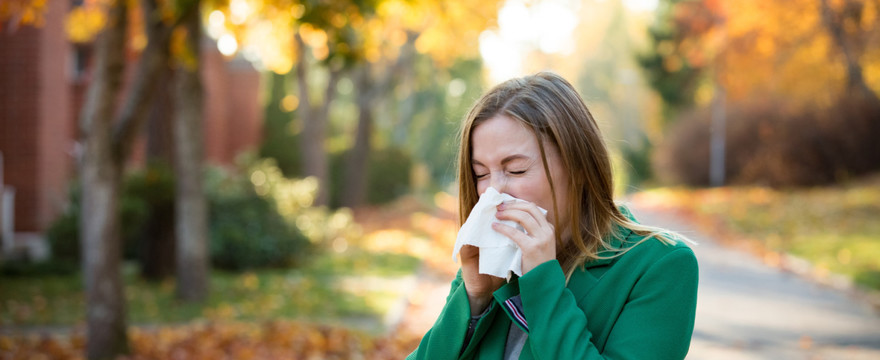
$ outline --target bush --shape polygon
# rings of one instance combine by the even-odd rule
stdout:
[[[66,275],[79,270],[78,264],[74,262],[65,260],[53,260],[43,262],[13,261],[3,262],[0,266],[0,275],[12,277],[26,277],[50,275]]]
[[[410,173],[412,168],[412,159],[409,154],[402,149],[398,148],[388,148],[380,150],[375,150],[370,158],[369,165],[369,180],[367,190],[367,202],[370,204],[383,204],[388,203],[407,193],[409,190]]]
[[[392,147],[388,148],[371,150],[368,160],[366,179],[366,203],[372,205],[379,205],[388,203],[409,192],[410,174],[413,164],[412,158],[404,149]],[[341,203],[342,189],[345,184],[344,176],[349,176],[344,168],[345,160],[349,153],[348,151],[332,155],[331,160],[331,183],[330,204],[337,208]]]
[[[624,162],[624,167],[627,177],[627,186],[637,188],[644,183],[654,178],[653,170],[651,166],[651,155],[653,147],[649,140],[643,135],[638,145],[626,144],[619,149]]]
[[[81,191],[78,181],[73,181],[69,187],[68,196],[68,202],[65,210],[50,224],[46,234],[47,240],[50,245],[52,255],[52,259],[67,261],[78,264],[81,258],[81,248],[79,234]],[[154,195],[155,191],[146,191],[142,193],[132,191],[131,180],[145,175],[135,172],[125,178],[121,197],[120,206],[121,233],[123,244],[123,254],[126,259],[137,259],[137,252],[138,238],[150,211],[150,202],[149,197]]]
[[[323,207],[312,206],[318,183],[314,178],[296,179],[285,178],[273,159],[253,159],[243,155],[237,168],[231,172],[217,168],[212,169],[206,179],[211,204],[212,242],[212,256],[215,266],[234,270],[254,267],[296,265],[319,248],[315,245],[325,245],[337,239],[360,237],[360,230],[353,221],[353,217],[349,210],[330,211]]]
[[[880,143],[876,140],[880,135],[880,107],[867,102],[844,98],[828,110],[786,108],[785,102],[768,99],[731,106],[727,116],[725,173],[728,184],[758,184],[778,187],[824,185],[880,170],[880,162],[876,161],[876,154],[880,153]],[[710,114],[708,109],[700,109],[687,114],[680,119],[656,155],[656,171],[664,181],[695,186],[709,185],[709,162]]]
[[[337,236],[332,232],[349,225],[350,221],[336,227],[326,225],[334,215],[319,209],[309,208],[313,194],[308,194],[310,188],[301,186],[300,182],[284,179],[272,161],[252,161],[238,170],[230,172],[217,168],[208,169],[206,180],[206,194],[209,205],[210,243],[211,262],[218,268],[233,270],[294,265],[311,251],[311,241],[297,226],[298,220],[306,224],[317,240],[321,236]],[[149,167],[127,175],[122,193],[121,209],[122,237],[126,258],[153,262],[143,255],[145,241],[156,241],[147,225],[151,214],[173,211],[173,175],[168,167]],[[79,222],[81,192],[75,181],[71,186],[68,208],[48,228],[47,237],[52,249],[52,261],[60,261],[61,265],[35,267],[21,266],[10,268],[9,272],[35,271],[44,269],[75,267],[80,261]],[[268,180],[258,186],[252,181],[253,173],[260,171]],[[284,187],[289,183],[296,183],[292,186]]]
[[[239,270],[263,267],[277,267],[294,265],[296,261],[302,258],[309,245],[307,238],[294,226],[289,226],[278,212],[273,202],[256,194],[252,191],[244,191],[239,193],[227,194],[217,194],[211,198],[210,211],[210,250],[212,263],[215,267],[230,270]]]

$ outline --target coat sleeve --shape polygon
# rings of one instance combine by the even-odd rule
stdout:
[[[540,265],[519,279],[524,316],[528,320],[530,349],[535,359],[684,359],[689,347],[695,314],[698,273],[696,259],[689,248],[678,248],[668,253],[651,265],[634,285],[608,338],[601,353],[593,341],[593,335],[587,326],[589,320],[577,304],[573,294],[565,286],[565,277],[559,264],[555,259]]]
[[[464,343],[468,325],[471,318],[469,302],[463,280],[462,280],[460,270],[452,284],[445,305],[438,318],[432,327],[423,337],[418,347],[408,356],[406,360],[425,359],[437,360],[456,359],[461,358]],[[489,321],[490,316],[484,316],[477,324],[477,329],[468,346],[468,350],[475,347],[479,337],[484,333]]]

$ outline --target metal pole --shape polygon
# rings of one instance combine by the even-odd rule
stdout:
[[[716,83],[715,96],[713,100],[711,118],[712,122],[711,126],[710,145],[710,182],[711,186],[716,187],[723,186],[725,182],[725,150],[726,116],[725,101],[726,103],[726,92],[722,84]]]
[[[715,55],[714,62],[715,91],[712,103],[711,116],[710,141],[710,185],[714,187],[724,186],[725,182],[725,157],[726,147],[725,143],[726,123],[726,89],[723,81],[725,68],[724,56],[727,37],[726,19],[722,16],[719,21],[719,47]]]

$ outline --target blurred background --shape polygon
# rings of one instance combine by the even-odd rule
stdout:
[[[480,94],[506,79],[548,69],[564,76],[579,90],[602,127],[613,154],[618,196],[638,209],[672,215],[680,228],[700,231],[730,251],[744,251],[764,266],[790,272],[839,292],[862,294],[858,304],[880,308],[880,174],[880,0],[458,0],[0,0],[0,358],[100,358],[125,354],[129,358],[401,358],[413,350],[438,313],[457,265],[448,259],[457,230],[455,160],[459,122]],[[803,334],[791,347],[814,351],[812,337]],[[856,345],[880,350],[876,336]]]

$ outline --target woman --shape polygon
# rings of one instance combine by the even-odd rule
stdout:
[[[460,220],[463,224],[482,193],[489,187],[527,201],[505,202],[498,206],[496,218],[517,222],[526,232],[501,224],[493,224],[494,230],[508,237],[522,249],[522,276],[509,280],[479,273],[479,248],[467,245],[460,250],[461,268],[452,285],[443,312],[408,359],[680,359],[686,356],[693,330],[698,274],[696,260],[691,249],[670,233],[638,224],[627,210],[614,203],[610,158],[598,127],[577,91],[564,79],[552,73],[541,73],[501,83],[481,98],[467,116],[462,128],[459,161]]]

